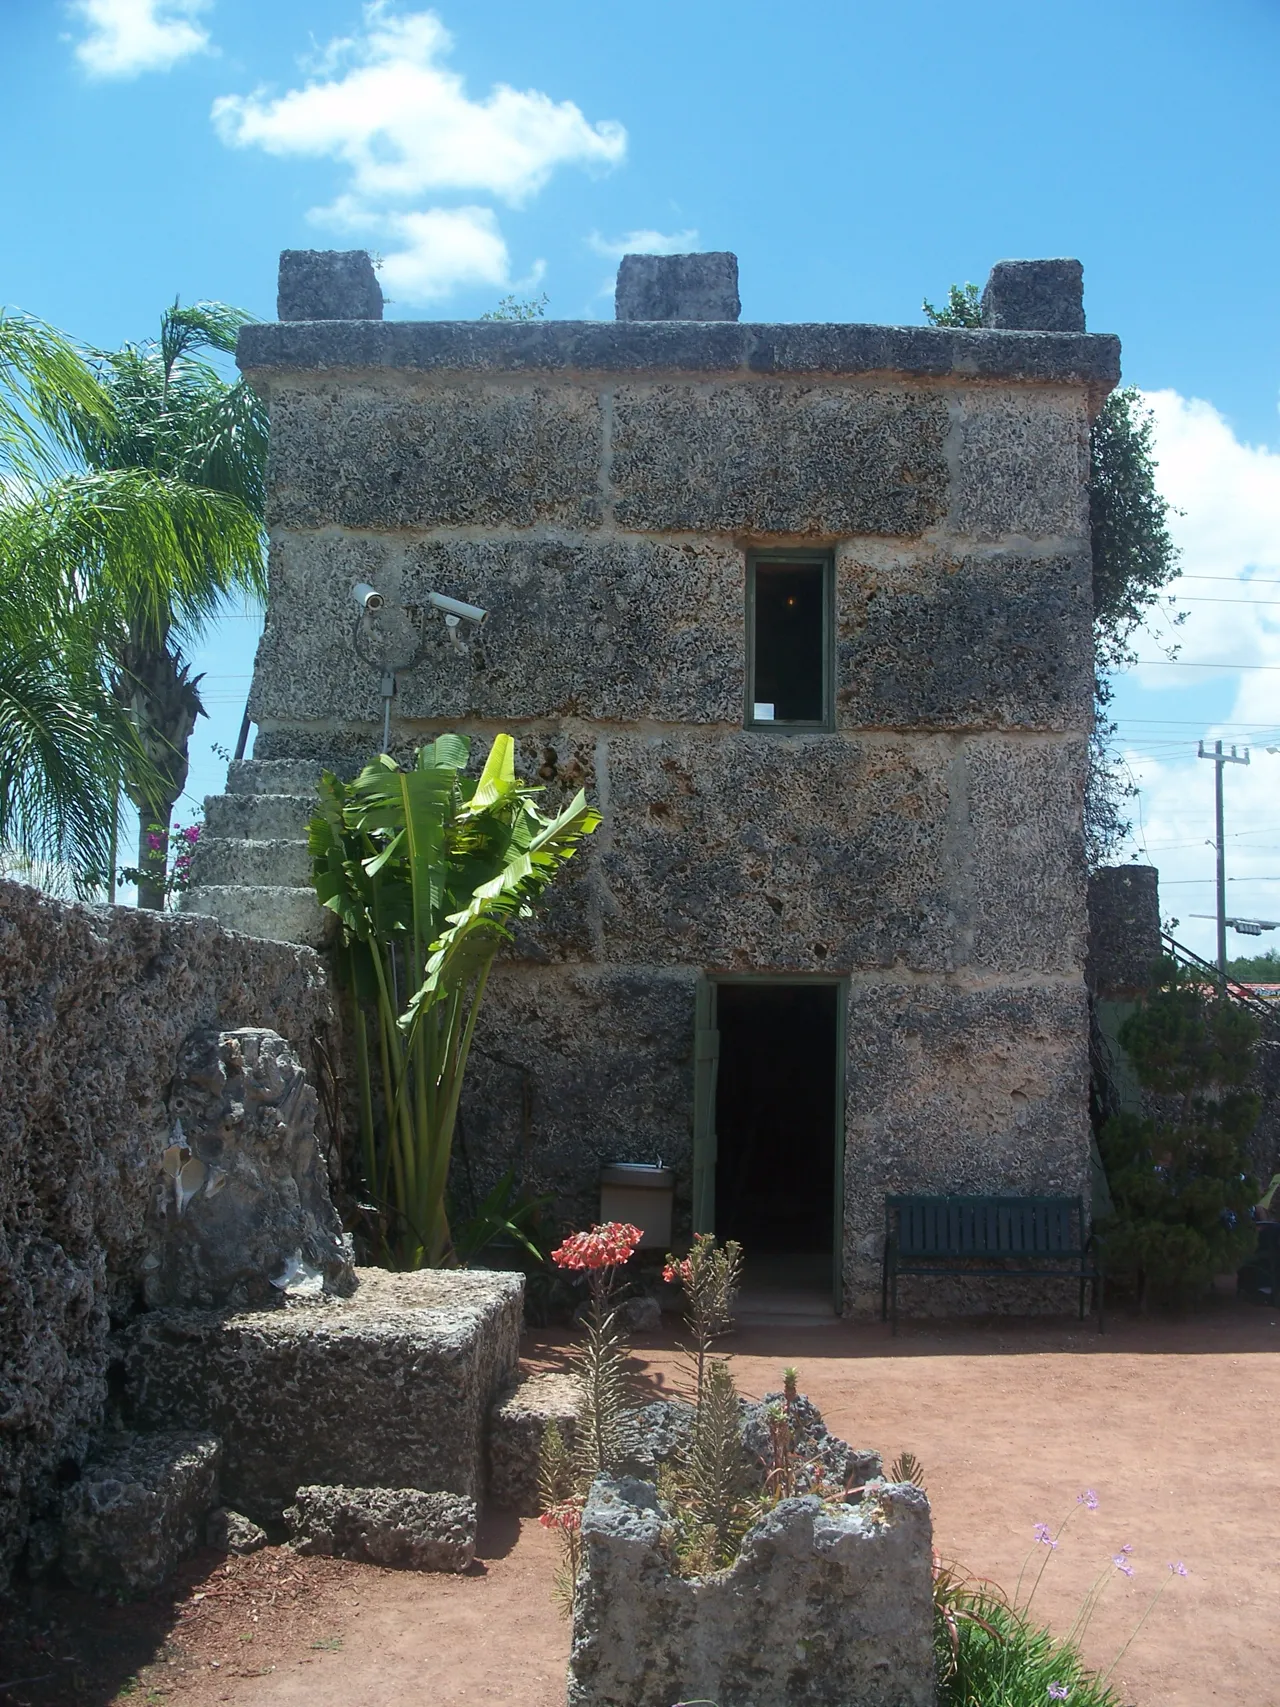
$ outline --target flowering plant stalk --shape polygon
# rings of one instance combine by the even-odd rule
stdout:
[[[166,899],[191,887],[191,867],[194,854],[202,834],[203,825],[196,822],[169,832],[161,823],[150,823],[144,836],[146,859],[143,868],[125,867],[118,872],[120,881],[159,891]],[[169,859],[170,851],[176,847],[171,864]]]
[[[594,1476],[618,1469],[633,1441],[625,1369],[628,1352],[618,1327],[613,1297],[618,1270],[629,1261],[639,1243],[642,1231],[633,1225],[613,1221],[572,1235],[550,1254],[557,1267],[586,1276],[590,1297],[585,1319],[586,1337],[573,1353],[579,1397],[572,1453],[554,1424],[545,1431],[539,1464],[540,1524],[559,1533],[563,1553],[555,1591],[562,1608],[570,1613],[581,1562],[581,1515]]]
[[[694,1343],[686,1351],[693,1379],[695,1404],[701,1405],[704,1396],[708,1360],[714,1341],[732,1328],[734,1303],[740,1286],[742,1263],[742,1246],[732,1239],[719,1247],[713,1234],[696,1234],[688,1256],[680,1260],[668,1253],[662,1277],[669,1284],[682,1284],[686,1297],[686,1317]]]

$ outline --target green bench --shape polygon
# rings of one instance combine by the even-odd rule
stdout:
[[[957,1275],[1009,1279],[1044,1277],[1078,1279],[1080,1319],[1085,1317],[1086,1283],[1092,1282],[1100,1333],[1104,1326],[1104,1272],[1101,1247],[1091,1231],[1081,1196],[949,1196],[893,1195],[885,1198],[885,1235],[882,1275],[882,1320],[890,1318],[896,1335],[899,1276]]]

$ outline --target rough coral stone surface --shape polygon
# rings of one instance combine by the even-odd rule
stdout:
[[[648,531],[695,530],[719,533],[748,529],[763,533],[916,535],[939,521],[946,512],[948,481],[946,442],[950,424],[945,397],[922,392],[765,384],[696,386],[680,385],[621,387],[614,398],[611,477],[616,493],[614,513],[619,525]]]
[[[284,1514],[292,1542],[300,1553],[334,1555],[388,1567],[431,1571],[465,1572],[474,1559],[478,1510],[473,1499],[454,1494],[424,1492],[416,1488],[299,1486],[295,1502]]]
[[[61,903],[19,884],[0,883],[0,1297],[0,1412],[0,1582],[21,1550],[30,1514],[47,1502],[58,1465],[82,1461],[102,1420],[106,1391],[110,1313],[127,1314],[142,1290],[144,1258],[155,1248],[148,1220],[151,1196],[172,1127],[165,1097],[184,1041],[196,1027],[272,1026],[311,1065],[314,1037],[333,1038],[334,1016],[325,966],[309,950],[227,934],[211,922],[123,908],[101,909]]]
[[[207,1513],[216,1499],[221,1446],[215,1436],[198,1432],[171,1431],[110,1440],[62,1497],[60,1564],[74,1587],[101,1592],[137,1593],[159,1587],[177,1564],[202,1544]]]
[[[383,297],[370,256],[366,251],[321,251],[287,250],[281,252],[278,277],[277,316],[280,321],[319,321],[382,320]]]
[[[184,1043],[168,1100],[171,1143],[158,1161],[153,1196],[155,1248],[143,1261],[145,1296],[150,1306],[272,1305],[282,1292],[348,1292],[355,1286],[351,1254],[330,1196],[327,1168],[316,1143],[317,1098],[294,1049],[275,1032],[257,1027],[220,1032],[201,1028]]]
[[[629,538],[430,539],[407,534],[388,538],[322,536],[316,539],[281,533],[272,545],[272,592],[252,703],[255,717],[360,719],[372,724],[381,717],[378,671],[352,647],[351,584],[363,578],[394,600],[425,611],[428,590],[441,590],[487,609],[486,624],[462,649],[452,644],[441,618],[428,614],[421,625],[416,665],[399,678],[396,711],[404,718],[477,716],[501,720],[558,715],[703,723],[741,720],[743,703],[742,612],[744,573],[741,553],[722,541],[674,542]]]
[[[1088,1033],[1085,990],[1080,980],[1064,979],[990,986],[854,983],[849,995],[845,1130],[845,1289],[850,1308],[879,1308],[884,1196],[889,1192],[1086,1194],[1088,1187]],[[943,1285],[906,1280],[901,1283],[904,1313],[988,1309],[1024,1313],[1036,1295],[1020,1286]],[[1058,1290],[1056,1308],[1070,1305],[1069,1290]]]
[[[812,1495],[783,1501],[749,1529],[733,1567],[706,1579],[683,1579],[671,1574],[662,1538],[663,1520],[651,1483],[601,1478],[592,1489],[582,1523],[585,1562],[575,1601],[568,1698],[570,1707],[670,1707],[674,1701],[707,1700],[728,1707],[933,1707],[935,1691],[931,1578],[931,1524],[927,1498],[917,1487],[888,1485],[862,1505],[830,1507]]]
[[[615,296],[615,313],[618,321],[737,321],[740,313],[737,256],[729,252],[702,252],[676,255],[631,254],[623,256],[618,269]]]
[[[1089,409],[1085,398],[1075,391],[1045,396],[1018,389],[968,392],[959,402],[959,444],[956,450],[948,522],[956,534],[975,540],[1049,540],[1083,544],[1088,538]]]
[[[1153,866],[1129,866],[1102,868],[1090,875],[1088,889],[1089,945],[1087,980],[1092,994],[1103,999],[1132,998],[1149,987],[1153,969],[1162,952],[1158,872]]]
[[[1077,259],[1067,258],[1001,261],[994,264],[981,297],[981,314],[984,329],[1085,333],[1086,326],[1083,299],[1083,267]]]
[[[1092,717],[1093,659],[1089,624],[1091,567],[1088,553],[937,553],[907,557],[857,546],[844,547],[837,557],[837,723],[842,727],[1079,729]]]
[[[514,1370],[522,1318],[523,1280],[517,1275],[472,1271],[428,1271],[400,1274],[365,1268],[353,1296],[261,1311],[152,1311],[129,1325],[121,1348],[126,1412],[139,1426],[202,1426],[214,1429],[225,1441],[223,1485],[227,1499],[258,1522],[277,1519],[302,1484],[413,1488],[477,1497],[483,1490],[483,1432],[490,1401]]]
[[[241,1513],[226,1507],[218,1507],[209,1513],[205,1528],[205,1544],[214,1550],[241,1555],[247,1555],[267,1545],[269,1538],[265,1530]]]
[[[498,1397],[490,1413],[488,1436],[488,1498],[496,1505],[529,1517],[539,1512],[538,1485],[539,1460],[547,1428],[554,1423],[567,1447],[572,1446],[579,1401],[578,1384],[572,1375],[554,1372],[542,1372],[525,1377]]]
[[[595,396],[583,390],[441,387],[412,391],[364,386],[325,386],[277,393],[271,403],[272,456],[278,471],[268,503],[272,525],[391,528],[434,524],[531,526],[536,523],[591,524],[599,517],[600,404]]]

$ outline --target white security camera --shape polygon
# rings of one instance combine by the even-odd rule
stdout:
[[[381,610],[384,604],[384,597],[368,582],[358,582],[351,588],[351,596],[361,614],[371,613]]]
[[[487,612],[484,608],[432,591],[427,594],[427,598],[433,607],[445,613],[447,623],[450,618],[454,619],[450,626],[455,626],[458,618],[478,626],[486,620]]]

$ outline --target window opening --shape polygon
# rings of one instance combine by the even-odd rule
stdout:
[[[830,562],[822,559],[774,560],[764,559],[753,562],[750,572],[751,679],[749,685],[748,724],[759,727],[777,723],[824,727],[829,722]]]

